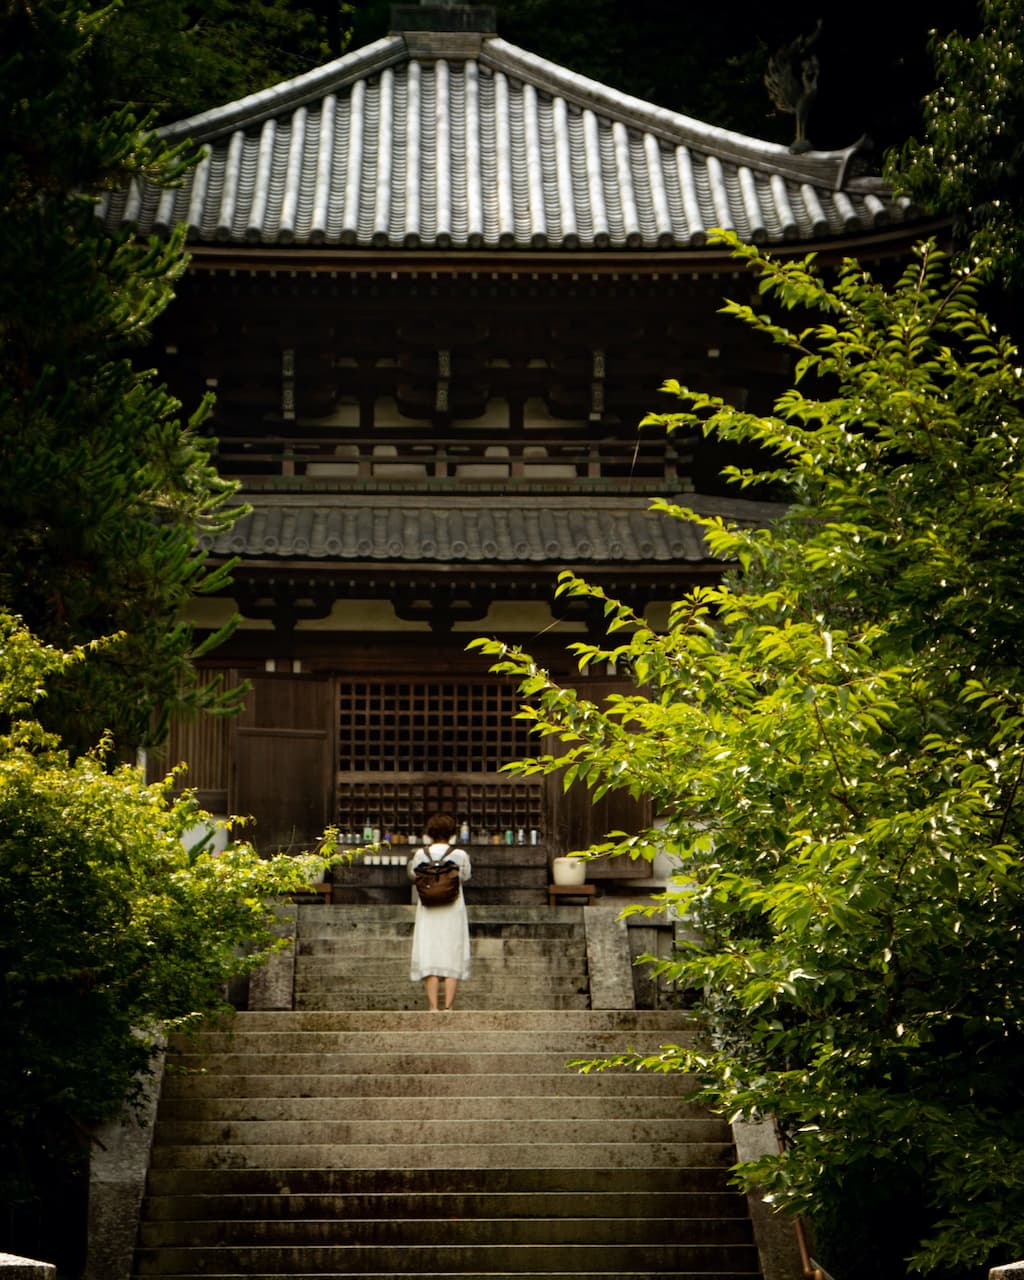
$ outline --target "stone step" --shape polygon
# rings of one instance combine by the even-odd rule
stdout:
[[[610,1271],[573,1269],[570,1280],[607,1280],[612,1276],[617,1280],[749,1280],[758,1274],[745,1270],[741,1272],[717,1269],[713,1271],[677,1270],[625,1270],[621,1266]],[[524,1280],[528,1275],[528,1280],[569,1280],[566,1271],[511,1271],[490,1269],[478,1280]],[[411,1272],[345,1272],[345,1280],[410,1280]],[[421,1280],[466,1280],[467,1272],[435,1271],[428,1275],[421,1273]],[[247,1271],[244,1280],[281,1280],[282,1272],[262,1273]],[[324,1273],[289,1272],[286,1280],[324,1280]],[[217,1274],[203,1271],[203,1280],[242,1280],[237,1272]],[[192,1280],[192,1273],[163,1273],[163,1280]]]
[[[476,978],[459,991],[497,1004],[433,1015],[422,1008],[422,990],[406,978],[407,935],[372,965],[362,942],[324,941],[301,937],[297,959],[299,999],[359,999],[363,1008],[246,1013],[173,1040],[155,1131],[135,1275],[173,1280],[321,1280],[327,1276],[357,1280],[611,1280],[755,1280],[759,1266],[744,1199],[728,1185],[735,1154],[729,1125],[683,1097],[696,1081],[682,1073],[623,1070],[583,1073],[567,1063],[694,1042],[697,1027],[684,1012],[507,1008],[508,999],[560,991],[549,972],[563,964],[566,945],[584,954],[582,929],[576,940],[477,937]],[[357,946],[371,976],[347,969],[317,991],[300,990],[321,964],[339,964],[348,947]],[[529,930],[562,914],[539,909],[540,920],[486,918],[486,927]],[[413,998],[409,1011],[366,1008],[375,990],[381,999]]]
[[[589,996],[590,981],[585,961],[580,957],[571,962],[552,961],[503,963],[499,961],[472,962],[470,976],[460,984],[460,1009],[469,1008],[462,1001],[484,993],[533,994],[535,1007],[540,1002],[547,1006],[548,993],[566,990],[579,991]],[[376,962],[371,956],[349,964],[335,958],[322,962],[308,956],[296,963],[292,986],[310,991],[329,990],[334,987],[350,989],[364,994],[418,992],[424,1000],[422,981],[411,979],[409,959]],[[373,1005],[366,1003],[362,1007],[372,1009]]]
[[[569,1012],[542,1009],[480,1012],[457,1009],[445,1015],[459,1031],[466,1034],[479,1031],[539,1031],[553,1028],[558,1030],[619,1031],[626,1037],[635,1030],[662,1032],[669,1038],[695,1026],[695,1019],[684,1011],[666,1010],[593,1010]],[[221,1022],[208,1024],[210,1030],[273,1031],[336,1031],[401,1030],[404,1035],[437,1031],[437,1018],[425,1009],[402,1014],[390,1011],[358,1010],[339,1012],[263,1011],[240,1011],[230,1015]]]
[[[174,1221],[211,1222],[312,1219],[346,1220],[413,1218],[598,1218],[617,1215],[633,1218],[659,1219],[736,1218],[746,1221],[743,1199],[732,1192],[601,1190],[585,1188],[579,1191],[549,1190],[539,1195],[537,1191],[395,1192],[280,1194],[263,1193],[149,1194],[145,1204],[145,1217],[148,1223]]]
[[[561,938],[471,938],[473,964],[495,965],[500,964],[535,965],[540,964],[577,964],[586,954],[584,943],[578,941],[574,947]],[[313,964],[320,965],[358,960],[372,960],[375,964],[390,961],[408,966],[408,945],[398,948],[394,939],[381,934],[375,937],[300,938],[296,951],[297,965]]]
[[[367,966],[387,966],[408,972],[411,949],[410,938],[371,938],[301,940],[295,958],[295,966],[364,966],[363,977],[373,976]],[[586,960],[586,945],[577,939],[483,938],[470,937],[471,958],[475,968],[478,964],[489,970],[501,966],[575,965],[584,969]]]
[[[468,906],[470,923],[533,923],[539,921],[579,923],[585,908],[581,906],[504,904],[473,903]],[[379,904],[326,904],[308,908],[298,913],[310,920],[326,919],[364,921],[371,920],[396,920],[410,917],[415,914],[416,905],[401,903]]]
[[[527,937],[532,930],[539,936],[546,930],[552,937],[567,928],[583,931],[585,926],[583,906],[509,905],[470,903],[467,907],[470,929],[485,933],[519,927]],[[297,927],[299,936],[315,936],[322,930],[346,928],[350,930],[369,931],[402,924],[411,929],[417,908],[412,904],[377,904],[328,904],[305,907],[298,912]]]
[[[515,970],[503,965],[488,971],[474,965],[471,977],[459,985],[459,1010],[471,1009],[470,1000],[503,996],[532,998],[533,1006],[542,1001],[550,1008],[549,1002],[553,995],[578,994],[585,996],[589,1004],[589,979],[583,967],[562,971],[539,967],[532,971]],[[370,1009],[378,1007],[369,1001],[379,997],[407,997],[418,1001],[417,1007],[426,1011],[426,1001],[422,981],[411,981],[408,963],[384,973],[370,964],[323,971],[311,964],[298,966],[293,985],[299,994],[317,995],[337,990],[355,994],[363,999],[362,1008]]]
[[[160,1113],[161,1121],[229,1121],[326,1123],[359,1120],[370,1121],[421,1122],[443,1120],[455,1112],[464,1122],[558,1120],[566,1124],[584,1120],[610,1121],[621,1117],[623,1106],[620,1095],[568,1097],[553,1093],[540,1096],[461,1095],[385,1097],[280,1097],[264,1098],[228,1097],[198,1098],[193,1095],[161,1100]],[[706,1117],[706,1109],[679,1096],[631,1097],[628,1110],[634,1119],[674,1120]]]
[[[498,1053],[513,1057],[517,1054],[560,1054],[565,1060],[594,1056],[609,1056],[632,1049],[653,1054],[666,1045],[666,1035],[656,1030],[635,1029],[626,1034],[613,1029],[471,1030],[452,1022],[448,1015],[426,1015],[433,1019],[430,1028],[410,1033],[404,1030],[310,1029],[306,1030],[250,1031],[239,1028],[226,1031],[203,1031],[189,1037],[174,1037],[169,1048],[173,1057],[201,1054],[215,1056],[303,1054],[328,1055],[378,1055],[437,1054],[475,1057]],[[681,1027],[672,1038],[675,1044],[693,1043],[694,1031]]]
[[[373,944],[383,942],[410,941],[414,926],[412,908],[405,919],[356,921],[326,917],[322,920],[300,920],[296,935],[302,943],[353,943],[358,940]],[[585,941],[585,925],[580,921],[565,921],[541,919],[536,921],[475,921],[471,920],[469,928],[472,940],[540,941],[581,943]],[[362,911],[375,911],[380,908],[363,908]],[[332,908],[321,908],[325,913]]]
[[[728,1190],[730,1176],[726,1165],[648,1169],[618,1168],[605,1165],[540,1168],[435,1168],[327,1169],[289,1167],[269,1164],[264,1168],[155,1169],[151,1173],[148,1189],[150,1196],[277,1195],[307,1196],[316,1193],[341,1196],[463,1194],[470,1185],[475,1193],[502,1194],[527,1194],[540,1206],[551,1196],[564,1193],[590,1200],[606,1194],[729,1194],[742,1206],[743,1198]]]
[[[474,983],[461,987],[458,998],[461,1009],[472,1010],[532,1009],[541,997],[552,1010],[585,1010],[590,1004],[589,991],[579,985],[556,986],[533,980],[510,992],[502,983],[489,987]],[[348,988],[342,984],[309,990],[298,990],[293,1001],[298,1009],[310,1011],[340,1011],[371,1008],[377,1010],[411,1011],[425,1008],[425,997],[420,984],[410,984],[406,978],[405,986],[391,985],[379,989],[362,986]]]
[[[256,1069],[248,1073],[185,1074],[174,1070],[165,1076],[161,1099],[229,1097],[250,1098],[310,1097],[393,1098],[427,1096],[436,1092],[437,1075],[409,1073],[400,1075],[323,1073],[319,1061],[311,1071],[280,1074]],[[446,1091],[454,1095],[505,1098],[531,1096],[574,1098],[582,1096],[606,1096],[628,1100],[686,1093],[696,1085],[694,1078],[680,1073],[620,1072],[573,1074],[561,1069],[551,1072],[536,1071],[525,1074],[497,1072],[486,1075],[467,1075],[454,1072],[445,1076]]]
[[[303,1253],[322,1246],[356,1245],[405,1247],[487,1245],[492,1247],[567,1244],[639,1245],[653,1239],[670,1240],[676,1233],[675,1219],[618,1216],[610,1203],[602,1216],[436,1218],[427,1216],[366,1218],[235,1219],[197,1222],[171,1221],[145,1223],[141,1238],[142,1248],[163,1249],[245,1246],[301,1246]],[[689,1245],[751,1244],[750,1224],[746,1219],[704,1217],[691,1222],[688,1232]]]
[[[396,904],[370,907],[335,906],[302,908],[297,915],[297,933],[292,1002],[297,1010],[340,1011],[356,1008],[403,1011],[421,1010],[426,1002],[422,986],[409,980],[409,949],[416,907]],[[584,1010],[591,1003],[584,909],[482,905],[469,907],[473,959],[471,978],[461,986],[458,1001],[461,1011],[521,1009]]]
[[[397,1270],[400,1274],[431,1275],[442,1272],[482,1277],[496,1270],[533,1275],[537,1269],[553,1269],[572,1274],[598,1266],[616,1274],[639,1268],[710,1271],[758,1274],[757,1250],[745,1244],[701,1245],[647,1243],[611,1245],[602,1243],[513,1246],[470,1245],[342,1246],[314,1246],[301,1250],[301,1261],[295,1250],[287,1246],[207,1247],[200,1249],[138,1249],[136,1263],[138,1275],[208,1275],[216,1272],[251,1276],[254,1270],[287,1277],[296,1265],[313,1274],[347,1275],[355,1271],[374,1273]]]
[[[585,956],[581,952],[547,960],[543,956],[533,959],[503,960],[498,956],[472,956],[472,982],[475,986],[496,986],[513,987],[532,982],[560,987],[564,983],[588,979]],[[296,979],[300,982],[311,974],[343,980],[366,989],[373,987],[401,987],[410,981],[410,959],[404,946],[400,955],[298,956],[296,960]]]
[[[322,925],[314,932],[308,927],[296,935],[300,950],[315,950],[323,948],[362,949],[376,953],[382,949],[405,950],[411,945],[413,923],[411,919],[406,923],[354,929],[346,925]],[[504,926],[496,924],[470,925],[470,941],[475,944],[522,946],[546,944],[555,948],[584,947],[585,935],[582,926],[509,924]]]
[[[295,985],[310,988],[320,987],[337,982],[355,982],[363,989],[397,986],[410,982],[410,963],[408,957],[375,957],[363,955],[348,960],[335,956],[323,959],[312,956],[299,957],[296,964]],[[485,959],[472,956],[470,982],[504,987],[535,982],[556,985],[571,983],[588,984],[586,958],[580,954],[556,958],[521,959],[505,962],[499,958]]]
[[[158,1120],[155,1139],[161,1144],[203,1146],[298,1145],[311,1140],[322,1146],[342,1146],[394,1144],[440,1146],[559,1144],[569,1133],[575,1141],[586,1144],[675,1144],[728,1143],[732,1137],[728,1124],[716,1118],[640,1119],[632,1117],[572,1120],[571,1128],[563,1119],[493,1120],[484,1126],[454,1114],[445,1119],[408,1121],[376,1120],[328,1121],[239,1120],[235,1121]]]
[[[561,972],[544,969],[529,973],[501,969],[490,973],[474,968],[471,978],[460,983],[457,998],[458,1011],[507,1007],[500,1002],[507,999],[511,1008],[528,1009],[543,1001],[549,1009],[559,1008],[556,1000],[583,997],[582,1003],[570,1007],[588,1008],[590,1003],[590,982],[583,970]],[[347,999],[354,994],[361,1002],[356,1008],[374,1010],[390,1007],[376,1001],[398,1001],[410,1011],[427,1010],[425,989],[421,981],[413,981],[406,966],[389,974],[373,972],[367,977],[367,967],[319,973],[314,969],[296,972],[293,982],[295,996],[317,999],[337,994]]]
[[[567,1052],[487,1052],[458,1054],[416,1052],[414,1047],[409,1053],[267,1053],[175,1054],[173,1061],[175,1066],[182,1070],[241,1075],[264,1073],[277,1075],[323,1073],[328,1074],[428,1075],[435,1076],[488,1074],[503,1071],[508,1074],[553,1074],[567,1066]]]
[[[297,941],[297,955],[301,963],[311,959],[344,959],[356,955],[397,960],[407,958],[410,950],[412,929],[403,933],[380,933],[368,934],[333,931],[324,936],[300,936]],[[473,956],[489,959],[515,959],[562,958],[585,952],[585,941],[577,931],[538,935],[531,931],[526,935],[484,934],[472,929],[470,935]]]
[[[670,1168],[680,1164],[714,1167],[734,1163],[732,1143],[632,1142],[575,1142],[564,1131],[560,1141],[504,1144],[488,1141],[483,1132],[479,1143],[439,1144],[400,1143],[327,1145],[313,1142],[290,1145],[284,1143],[231,1145],[172,1145],[159,1142],[153,1148],[151,1169],[252,1168],[281,1167],[307,1169],[359,1168],[366,1169],[401,1168],[446,1169],[587,1167],[646,1168]]]

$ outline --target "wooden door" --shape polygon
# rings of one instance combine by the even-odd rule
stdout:
[[[242,833],[263,853],[282,851],[298,852],[314,847],[333,813],[334,746],[332,681],[322,677],[268,674],[250,677],[252,688],[243,711],[232,724],[230,812],[252,819]]]
[[[645,797],[635,799],[624,791],[611,791],[596,801],[587,786],[577,783],[564,792],[560,776],[554,775],[548,781],[548,825],[554,836],[555,851],[561,853],[580,850],[604,841],[611,831],[638,832],[651,823],[651,802]],[[604,857],[588,863],[587,880],[641,878],[650,876],[650,867],[646,861]],[[581,682],[577,688],[581,696],[600,705],[609,694],[635,692],[635,687],[629,681],[609,679]],[[546,743],[546,750],[558,751],[558,743]]]

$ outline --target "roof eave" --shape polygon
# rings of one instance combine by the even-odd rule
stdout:
[[[524,250],[445,250],[323,248],[302,248],[237,244],[214,245],[196,244],[189,246],[190,271],[252,274],[281,273],[294,275],[401,276],[435,273],[451,276],[527,277],[531,274],[558,276],[577,274],[581,276],[637,275],[650,276],[696,275],[743,269],[727,248],[659,249],[638,251]],[[779,259],[814,255],[825,264],[851,257],[866,259],[904,254],[909,244],[949,230],[949,218],[934,219],[896,224],[877,231],[815,241],[795,241],[766,247],[770,255]]]

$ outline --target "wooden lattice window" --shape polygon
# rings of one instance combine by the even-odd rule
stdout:
[[[496,682],[390,681],[343,681],[339,681],[337,810],[335,819],[342,832],[370,827],[417,836],[428,813],[443,809],[470,826],[472,840],[492,839],[511,831],[516,839],[541,827],[542,791],[539,781],[518,779],[499,773],[503,764],[530,753],[531,742],[524,722],[515,719],[518,703],[515,691]]]
[[[514,718],[519,704],[514,690],[495,682],[477,684],[466,682],[362,682],[341,683],[339,691],[339,767],[340,771],[440,773],[485,773],[498,771],[502,765],[531,751],[525,723]]]

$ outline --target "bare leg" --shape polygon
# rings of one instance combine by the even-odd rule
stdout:
[[[451,1009],[454,1003],[458,982],[457,978],[445,977],[444,982],[444,989],[445,1009]]]
[[[424,985],[428,1003],[428,1007],[433,1011],[438,1011],[439,980],[437,976],[426,976],[424,979]]]

